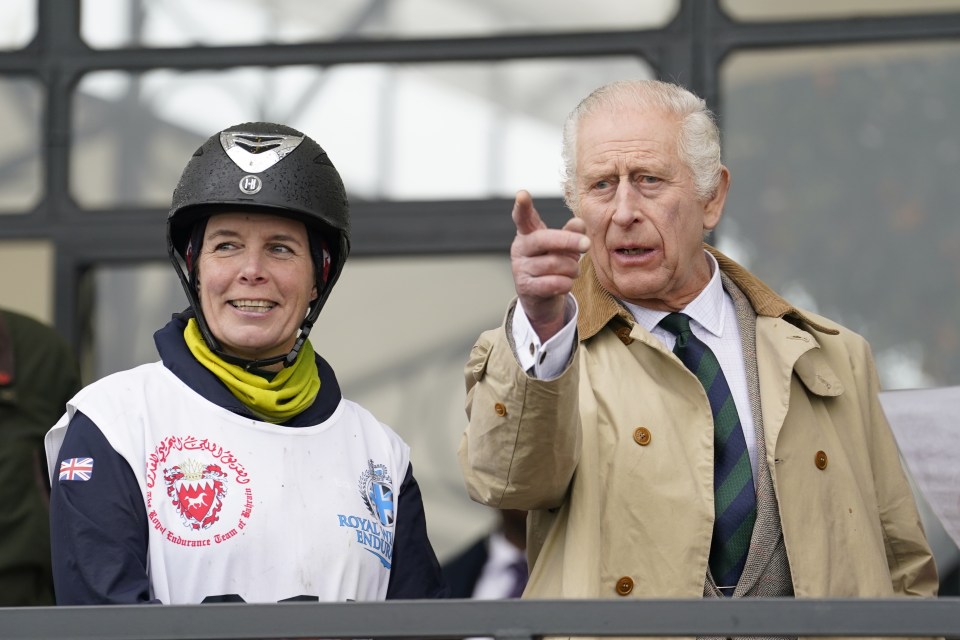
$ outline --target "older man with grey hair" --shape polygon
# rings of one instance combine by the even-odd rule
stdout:
[[[564,128],[565,198],[574,215],[561,229],[546,228],[526,191],[518,193],[512,216],[518,230],[510,251],[517,298],[507,311],[503,326],[480,336],[466,367],[468,425],[458,452],[470,497],[491,507],[529,510],[528,553],[532,570],[525,598],[801,596],[805,597],[888,597],[896,594],[930,596],[937,592],[937,572],[890,429],[878,400],[879,383],[868,343],[852,330],[788,303],[750,272],[702,241],[720,222],[731,175],[721,161],[720,134],[703,100],[679,86],[657,81],[618,82],[595,90],[572,112]]]

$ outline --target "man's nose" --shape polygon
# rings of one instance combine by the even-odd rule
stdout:
[[[615,208],[612,218],[613,222],[619,226],[626,227],[638,220],[642,217],[641,206],[642,199],[635,185],[629,180],[621,180],[618,185],[613,204]]]

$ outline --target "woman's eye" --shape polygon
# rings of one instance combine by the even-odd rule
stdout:
[[[230,250],[235,248],[235,244],[231,242],[222,242],[215,245],[214,251],[221,251]]]
[[[648,175],[644,175],[640,177],[640,181],[645,184],[656,184],[660,182],[660,179],[657,177]]]

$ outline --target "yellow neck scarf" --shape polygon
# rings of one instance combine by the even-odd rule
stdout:
[[[211,351],[203,339],[195,319],[191,317],[184,332],[186,344],[195,358],[225,384],[232,394],[266,422],[281,423],[300,413],[313,403],[320,388],[320,382],[313,349],[309,340],[305,341],[293,365],[281,369],[272,380],[267,380],[261,376],[224,361]]]

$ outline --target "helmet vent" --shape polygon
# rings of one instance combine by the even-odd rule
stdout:
[[[322,153],[314,158],[314,163],[320,165],[333,167],[333,165],[326,153]]]
[[[250,137],[238,136],[234,144],[252,154],[257,154],[272,150],[281,146],[282,139],[275,137]]]
[[[304,139],[303,135],[269,134],[255,133],[240,131],[225,131],[220,134],[221,146],[234,163],[244,171],[250,173],[259,173],[275,165],[297,148]]]

